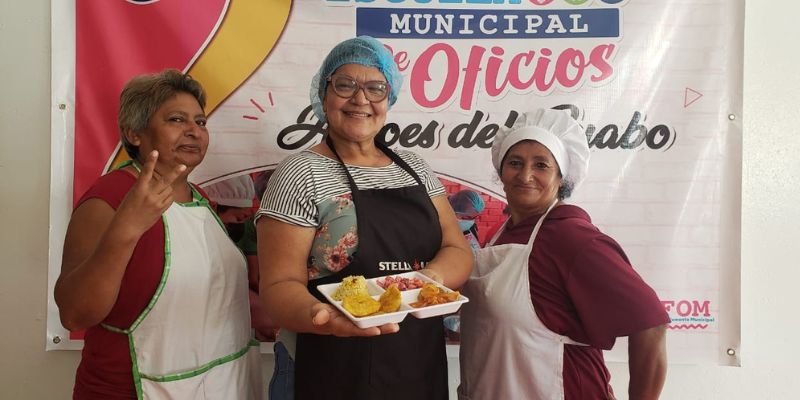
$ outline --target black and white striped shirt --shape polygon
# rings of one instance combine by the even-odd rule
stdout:
[[[319,206],[325,201],[350,192],[348,181],[340,163],[310,150],[306,150],[286,158],[280,163],[270,180],[255,219],[265,215],[286,223],[307,227],[319,227],[321,219]],[[348,169],[359,189],[380,189],[413,186],[418,183],[396,163],[381,167],[366,167],[347,165]],[[399,149],[395,151],[419,176],[431,197],[445,194],[445,189],[424,160],[414,153],[407,150]]]

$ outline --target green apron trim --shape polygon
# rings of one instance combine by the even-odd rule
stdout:
[[[169,232],[169,226],[165,216],[162,215],[162,220],[164,227],[164,266],[161,280],[159,283],[155,293],[151,300],[143,311],[127,331],[126,334],[132,334],[154,307],[161,295],[166,284],[171,268],[171,240]]]
[[[162,215],[162,222],[164,226],[164,265],[161,279],[158,285],[155,293],[146,307],[134,321],[131,326],[126,329],[116,327],[103,323],[100,325],[113,332],[129,335],[139,326],[155,305],[164,289],[170,271],[171,259],[169,228],[166,218]]]
[[[101,322],[101,326],[110,331],[122,334],[130,335],[138,326],[149,313],[152,309],[160,296],[166,283],[169,274],[171,262],[171,256],[169,230],[167,220],[162,213],[162,222],[164,226],[164,264],[161,278],[158,285],[155,293],[146,307],[128,328],[123,328],[115,327]],[[127,166],[132,166],[138,172],[142,172],[138,163],[132,160],[128,160],[118,164],[117,169],[121,169]],[[134,364],[135,362],[133,350],[132,339],[129,338],[131,345],[129,346]]]
[[[141,378],[156,382],[170,382],[194,377],[202,374],[217,366],[239,359],[249,352],[254,342],[252,339],[248,344],[238,351],[234,353],[212,361],[196,369],[176,374],[157,376],[141,374]]]
[[[136,393],[137,397],[137,400],[143,400],[143,390],[141,382],[141,378],[138,367],[138,361],[135,355],[135,345],[133,335],[129,334],[127,336],[129,344],[129,349],[132,363],[132,367],[133,379]]]

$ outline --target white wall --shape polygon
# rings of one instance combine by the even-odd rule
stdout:
[[[796,307],[800,269],[794,262],[792,250],[800,238],[800,164],[800,131],[794,122],[800,102],[799,42],[800,34],[800,3],[792,0],[751,0],[746,7],[742,221],[742,368],[720,367],[670,366],[663,399],[800,399],[800,380],[793,372],[799,352],[794,342],[800,338]],[[3,0],[0,4],[0,160],[0,220],[5,228],[0,235],[0,319],[0,399],[69,399],[78,352],[45,352],[50,126],[50,2],[46,0]],[[627,370],[624,365],[611,365],[614,385],[621,399],[626,399]]]

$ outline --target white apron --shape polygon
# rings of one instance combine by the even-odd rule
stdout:
[[[505,223],[486,247],[475,252],[475,266],[468,281],[462,288],[462,293],[471,300],[461,308],[460,351],[461,383],[458,389],[459,400],[552,400],[564,398],[563,375],[563,354],[564,344],[580,344],[567,337],[552,332],[539,319],[532,305],[529,282],[529,258],[534,240],[545,218],[556,203],[554,202],[537,223],[527,244],[508,244],[492,246],[505,228]]]
[[[202,198],[196,195],[194,203],[173,203],[162,217],[165,227],[165,265],[160,284],[148,306],[128,330],[105,327],[128,335],[133,365],[134,381],[138,399],[175,399],[198,400],[205,399],[238,400],[263,399],[267,390],[261,375],[259,346],[251,338],[246,261],[243,255],[228,237],[221,224]]]

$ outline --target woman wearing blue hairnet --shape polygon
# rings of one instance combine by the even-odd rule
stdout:
[[[451,288],[460,286],[468,277],[474,260],[440,182],[420,157],[406,150],[392,151],[375,138],[385,122],[388,109],[395,103],[403,80],[390,54],[378,40],[364,36],[344,41],[333,48],[312,81],[311,100],[316,117],[328,123],[325,141],[284,160],[273,174],[257,215],[261,294],[268,312],[279,326],[296,333],[295,399],[448,399],[444,329],[441,318],[406,318],[403,322],[360,330],[324,300],[316,288],[320,284],[338,282],[348,275],[362,275],[369,278],[404,272],[384,267],[388,265],[424,265],[422,272]],[[292,351],[292,334],[282,331],[282,339]]]

